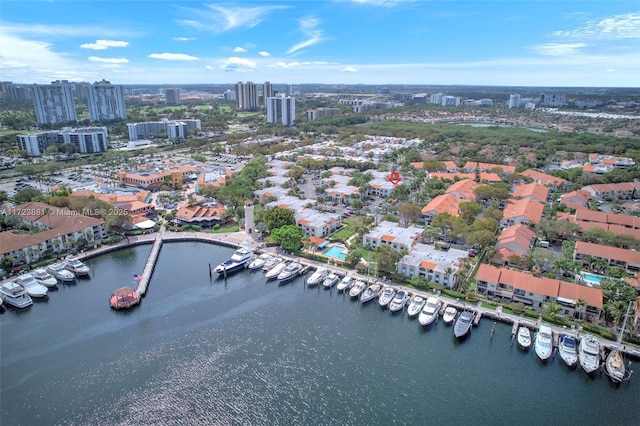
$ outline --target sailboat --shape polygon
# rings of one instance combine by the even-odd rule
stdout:
[[[611,350],[607,356],[605,362],[605,372],[614,383],[620,383],[625,379],[626,373],[626,369],[622,352],[620,348],[624,331],[626,327],[626,324],[630,309],[633,301],[630,301],[626,312],[622,327],[619,332],[616,344]]]

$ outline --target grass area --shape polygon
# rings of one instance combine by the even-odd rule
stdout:
[[[0,130],[0,136],[11,135],[16,135],[21,133],[20,131],[12,130]]]
[[[342,221],[342,223],[346,225],[345,227],[335,233],[331,235],[331,238],[346,240],[355,234],[355,230],[358,225],[363,224],[363,218],[357,216],[353,216],[349,218]]]
[[[229,106],[218,106],[218,110],[221,112],[232,112],[232,108]]]
[[[237,115],[238,118],[251,117],[256,116],[259,114],[256,112],[238,112]]]
[[[208,232],[216,234],[222,233],[237,232],[239,231],[239,225],[235,224],[227,226],[223,227],[222,227],[217,230],[206,231]]]

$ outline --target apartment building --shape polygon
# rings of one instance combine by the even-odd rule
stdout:
[[[104,80],[91,84],[87,84],[87,93],[88,97],[87,101],[90,115],[92,121],[100,121],[120,119],[126,119],[126,111],[123,92],[123,86],[119,85],[112,85],[109,81]]]
[[[267,123],[278,123],[287,126],[293,126],[295,123],[295,116],[296,112],[295,105],[295,98],[293,97],[281,95],[281,96],[270,97],[266,99],[267,117]]]
[[[374,249],[382,245],[387,245],[399,252],[404,249],[409,250],[417,243],[423,241],[424,235],[424,228],[411,226],[404,228],[400,227],[398,223],[388,221],[384,221],[379,224],[371,231],[363,236],[363,247],[370,247]]]
[[[53,124],[77,121],[75,105],[72,93],[72,85],[67,80],[53,82],[49,85],[35,84],[31,87],[37,122],[40,124]]]
[[[258,109],[259,103],[259,96],[256,84],[249,81],[245,83],[239,81],[235,87],[235,98],[238,105],[238,109],[250,111]]]
[[[402,257],[397,266],[397,272],[402,275],[409,277],[418,276],[453,289],[457,280],[455,274],[459,269],[464,259],[468,258],[468,252],[463,250],[451,249],[444,251],[431,245],[418,243],[413,246],[408,254]]]

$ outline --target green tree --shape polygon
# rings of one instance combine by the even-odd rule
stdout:
[[[462,218],[467,224],[471,224],[475,219],[477,215],[479,215],[482,210],[482,206],[478,203],[467,201],[463,201],[459,203],[459,210]]]
[[[397,264],[402,257],[402,254],[390,247],[386,245],[382,245],[377,249],[376,258],[379,273],[395,274],[397,271]]]
[[[561,312],[562,308],[558,303],[554,302],[550,302],[547,306],[546,308],[546,312],[553,317],[554,317]]]
[[[266,211],[265,211],[263,219],[267,226],[267,229],[271,232],[276,229],[288,225],[296,225],[295,215],[293,211],[289,209],[279,207],[275,207]]]
[[[345,261],[349,266],[353,268],[354,267],[359,263],[362,257],[361,256],[360,252],[357,250],[349,250],[346,257],[345,256]]]
[[[299,250],[304,236],[302,230],[295,225],[285,225],[274,229],[271,231],[271,235],[274,241],[281,245],[283,249],[290,251]]]
[[[26,188],[17,192],[14,197],[15,202],[19,204],[28,202],[33,201],[38,201],[43,200],[43,194],[39,190],[32,188]]]
[[[399,214],[402,226],[407,226],[411,223],[418,222],[421,217],[421,208],[416,205],[412,203],[405,203],[398,208],[398,214]]]

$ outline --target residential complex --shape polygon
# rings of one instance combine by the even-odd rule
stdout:
[[[67,81],[56,81],[48,85],[34,84],[32,87],[32,97],[35,109],[38,124],[53,124],[73,122],[77,121],[76,109],[72,93],[71,84]]]
[[[293,126],[295,123],[295,116],[296,112],[295,103],[295,98],[293,97],[282,95],[271,97],[266,99],[267,119],[267,123],[278,123],[287,126]]]
[[[245,82],[247,83],[238,82],[235,87],[235,98],[237,102],[238,109],[250,111],[258,109],[259,103],[259,96],[257,88],[257,85],[252,82]]]
[[[87,101],[90,114],[92,121],[105,121],[119,119],[126,119],[126,111],[123,93],[123,87],[120,85],[112,85],[109,81],[104,80],[86,85],[88,98]]]
[[[107,151],[108,145],[108,132],[106,127],[70,128],[66,127],[62,130],[20,135],[17,136],[19,149],[29,152],[30,155],[37,156],[43,155],[47,147],[59,144],[71,144],[75,147],[75,151],[79,153],[95,153]]]
[[[166,88],[165,91],[165,104],[168,106],[176,106],[180,105],[180,89],[178,88]]]

